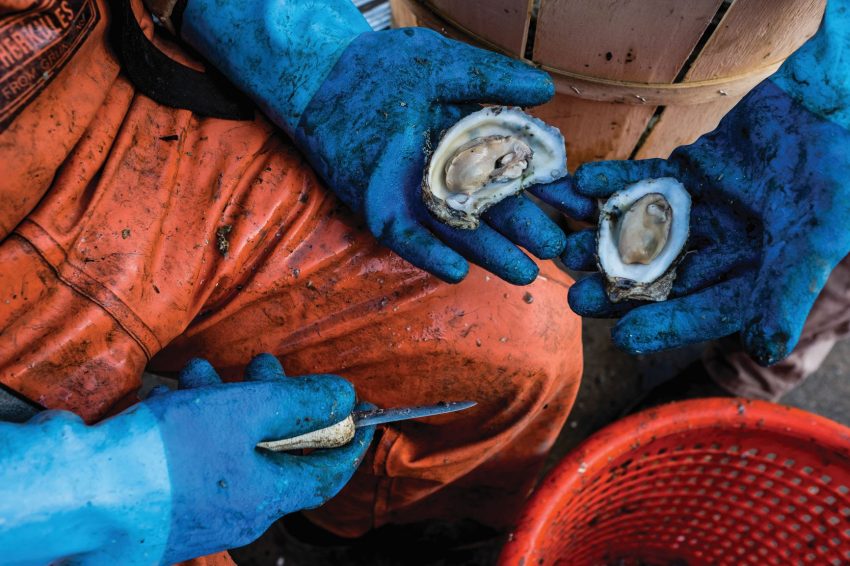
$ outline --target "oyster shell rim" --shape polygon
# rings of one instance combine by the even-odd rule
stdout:
[[[480,218],[483,213],[496,204],[523,192],[527,187],[544,182],[553,182],[568,175],[566,147],[564,138],[559,129],[546,123],[542,120],[523,111],[519,106],[488,106],[467,115],[448,128],[442,131],[436,145],[431,151],[426,151],[426,156],[420,189],[423,201],[429,212],[442,222],[450,227],[474,231],[480,224]],[[563,169],[551,170],[546,177],[539,173],[532,158],[526,172],[516,180],[516,188],[505,193],[501,198],[482,204],[472,213],[451,207],[430,188],[430,173],[434,158],[447,134],[464,121],[472,121],[472,116],[489,115],[498,116],[504,113],[514,116],[558,138],[559,143],[556,148],[552,151],[563,165]],[[531,147],[533,154],[537,154],[530,140],[519,138]]]
[[[646,178],[627,185],[622,189],[612,194],[599,205],[600,214],[596,234],[596,265],[605,282],[606,295],[613,304],[627,300],[641,300],[655,302],[667,301],[677,274],[675,270],[688,253],[688,243],[690,239],[690,216],[692,205],[692,198],[686,187],[677,178],[669,177]],[[646,182],[673,181],[675,190],[681,190],[681,194],[686,197],[687,213],[687,223],[679,252],[671,260],[667,267],[658,277],[651,281],[643,282],[625,277],[610,275],[602,264],[600,249],[604,222],[611,221],[612,211],[605,208],[624,193]],[[649,188],[642,194],[638,194],[629,204],[633,204],[647,194],[658,192],[670,202],[665,193]],[[673,210],[673,223],[681,213],[670,203]]]

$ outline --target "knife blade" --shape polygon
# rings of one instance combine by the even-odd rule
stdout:
[[[467,409],[476,405],[475,401],[464,401],[460,402],[441,402],[433,405],[408,407],[388,409],[376,409],[361,411],[354,411],[343,420],[331,426],[290,438],[260,442],[256,447],[275,452],[308,449],[335,448],[349,443],[354,437],[356,428],[425,417],[455,412]]]
[[[442,402],[432,405],[387,409],[377,409],[352,412],[355,428],[419,418],[461,411],[476,405],[475,401],[463,401],[461,402]]]

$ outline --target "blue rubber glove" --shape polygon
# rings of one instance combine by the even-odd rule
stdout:
[[[380,241],[413,264],[453,283],[467,275],[468,259],[512,283],[527,284],[537,276],[536,264],[515,246],[521,246],[540,258],[554,258],[564,249],[565,235],[535,204],[521,196],[508,199],[489,210],[477,230],[462,230],[448,227],[429,214],[422,201],[421,186],[426,149],[436,145],[440,132],[474,109],[477,102],[525,106],[541,104],[553,96],[554,88],[549,75],[515,60],[449,40],[429,30],[417,28],[372,32],[350,1],[190,0],[183,16],[182,36],[259,104],[272,121],[287,131],[331,189],[353,210],[364,215],[369,229]],[[592,212],[592,201],[585,199],[575,216]],[[550,190],[545,185],[530,191],[548,201]]]
[[[581,196],[603,198],[644,177],[678,177],[695,199],[691,215],[691,253],[680,265],[670,301],[658,303],[609,303],[599,273],[577,283],[568,294],[571,308],[581,316],[621,318],[613,329],[613,342],[632,353],[652,352],[740,332],[746,351],[763,366],[785,359],[795,346],[810,309],[834,266],[850,251],[850,27],[850,1],[830,0],[820,32],[789,60],[774,77],[758,86],[721,122],[718,128],[692,145],[677,149],[668,160],[592,163],[579,168],[573,182]],[[595,269],[593,230],[572,235],[563,259],[569,268],[585,270]]]
[[[246,383],[222,384],[212,367],[202,359],[190,362],[180,375],[181,391],[168,392],[167,388],[156,389],[146,401],[95,426],[87,426],[71,412],[45,411],[24,424],[0,423],[0,559],[3,563],[42,564],[64,559],[82,564],[168,564],[249,543],[262,534],[272,522],[284,514],[318,506],[338,492],[353,474],[372,438],[373,428],[359,429],[353,441],[344,447],[303,456],[267,453],[254,449],[257,442],[302,434],[340,421],[354,409],[354,388],[341,378],[325,375],[286,378],[275,357],[265,354],[254,359],[246,371]]]

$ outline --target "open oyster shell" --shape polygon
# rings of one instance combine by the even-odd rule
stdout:
[[[445,223],[458,228],[473,229],[479,225],[481,213],[491,206],[531,185],[550,182],[565,176],[567,172],[565,144],[559,130],[523,112],[519,108],[489,107],[466,116],[446,131],[428,160],[423,178],[422,193],[425,204],[433,214]]]
[[[684,186],[674,178],[659,178],[640,181],[611,196],[601,208],[597,240],[597,254],[599,267],[605,278],[608,297],[613,302],[631,299],[662,301],[668,297],[676,274],[676,267],[685,254],[689,233],[691,198]]]

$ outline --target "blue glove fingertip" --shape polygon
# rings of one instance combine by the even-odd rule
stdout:
[[[625,301],[613,304],[608,298],[603,278],[598,272],[577,281],[568,291],[568,303],[571,309],[580,316],[595,318],[616,318],[642,304],[636,301]]]
[[[353,408],[356,402],[356,394],[354,386],[350,381],[338,375],[330,374],[310,374],[292,379],[298,382],[303,389],[308,390],[312,395],[334,400],[332,412],[337,415],[346,414]],[[329,422],[334,422],[335,416],[330,416]]]
[[[459,255],[455,253],[447,253],[439,257],[434,257],[438,254],[429,254],[419,263],[414,262],[414,264],[431,273],[445,282],[453,284],[459,283],[467,277],[470,267],[468,262]]]
[[[573,178],[574,187],[578,193],[590,198],[606,198],[623,187],[621,177],[623,162],[600,162],[598,163],[587,163],[579,167]]]
[[[571,310],[576,314],[583,317],[595,317],[601,300],[598,285],[594,284],[592,278],[594,276],[588,276],[578,281],[570,287],[568,294],[568,304]]]
[[[559,255],[563,250],[566,244],[566,237],[562,230],[535,204],[530,200],[522,196],[513,196],[498,203],[485,212],[484,217],[488,224],[516,245],[523,247],[540,259],[550,259]]]
[[[664,316],[666,309],[658,316],[653,316],[654,305],[663,305],[663,303],[653,303],[653,304],[632,310],[624,315],[611,330],[612,343],[619,349],[633,355],[655,352],[669,348],[688,344],[679,333],[679,329],[670,316]]]
[[[798,342],[805,320],[803,314],[798,314],[795,321],[794,316],[781,321],[785,324],[778,324],[762,315],[758,315],[745,324],[741,332],[741,339],[747,353],[760,365],[765,367],[773,365],[783,360],[789,356]],[[801,307],[805,315],[809,310]]]
[[[642,336],[636,335],[630,325],[617,323],[613,326],[610,332],[612,343],[620,350],[632,354],[637,355],[643,352],[642,348],[638,345],[642,343]]]
[[[461,282],[469,273],[469,264],[464,258],[449,248],[437,243],[435,238],[418,238],[408,235],[401,235],[401,241],[394,237],[381,242],[415,266],[431,274],[448,283],[455,284]]]
[[[451,63],[441,70],[442,78],[441,85],[443,98],[452,101],[487,102],[511,106],[536,106],[547,102],[554,97],[555,91],[553,80],[549,74],[526,63],[506,56],[441,37],[447,54],[451,54]]]
[[[532,186],[528,188],[528,192],[573,219],[587,221],[594,221],[597,217],[597,206],[595,200],[577,192],[572,177],[566,177],[550,183]]]
[[[381,219],[367,216],[370,229],[377,237],[378,241],[415,266],[428,272],[449,283],[457,283],[465,278],[469,270],[469,265],[462,256],[444,244],[415,221],[403,214],[395,218],[390,217]]]
[[[369,402],[365,401],[359,401],[355,407],[355,410],[360,411],[367,411],[374,410],[378,408],[377,406]]]
[[[524,257],[524,261],[517,261],[508,266],[503,270],[495,268],[488,268],[488,270],[494,273],[509,283],[520,286],[528,285],[534,282],[539,273],[539,267],[531,259]]]
[[[742,341],[747,352],[758,364],[765,367],[773,365],[787,357],[793,348],[792,339],[786,332],[780,331],[768,332],[757,324],[753,324],[742,331]]]
[[[565,251],[567,244],[567,235],[560,230],[549,233],[546,238],[543,238],[540,244],[536,249],[535,255],[540,259],[552,259],[560,256]]]
[[[607,161],[587,163],[579,167],[574,176],[575,189],[580,194],[593,198],[607,198],[612,194],[632,184],[644,179],[673,176],[677,177],[681,174],[676,164],[660,159],[647,159],[635,161]]]
[[[469,265],[465,260],[455,265],[441,266],[433,265],[431,272],[436,276],[447,283],[454,284],[460,283],[468,275],[469,269]]]
[[[554,82],[549,73],[534,67],[524,62],[511,59],[515,66],[513,80],[516,95],[511,97],[512,103],[521,106],[537,106],[549,102],[556,94]]]
[[[253,358],[249,363],[245,370],[245,379],[248,381],[270,381],[285,378],[286,374],[278,358],[269,353],[261,353]]]
[[[565,250],[560,258],[568,269],[580,271],[592,271],[597,269],[596,252],[597,242],[595,229],[588,229],[569,235],[567,238]]]
[[[221,379],[216,371],[213,367],[207,360],[200,358],[193,358],[181,369],[178,379],[180,389],[190,389],[212,385],[221,384]]]
[[[508,239],[484,222],[475,229],[467,230],[451,227],[430,216],[427,220],[432,231],[443,240],[451,243],[454,249],[471,261],[497,276],[514,285],[527,285],[534,281],[540,271],[537,265]]]

